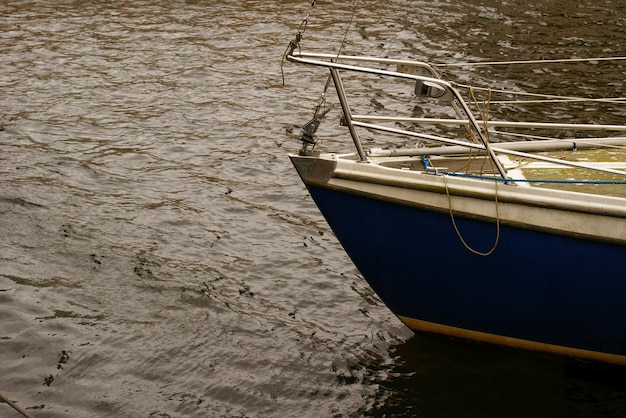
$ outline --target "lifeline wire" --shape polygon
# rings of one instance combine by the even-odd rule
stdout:
[[[626,60],[626,56],[621,56],[619,57],[611,57],[589,58],[579,58],[559,59],[537,60],[500,61],[471,62],[459,63],[439,63],[433,65],[440,67],[458,67],[465,66],[498,65],[509,65],[532,64],[557,63],[578,62],[607,61],[613,61]]]
[[[492,103],[500,104],[521,103],[548,103],[552,102],[556,103],[563,102],[591,102],[614,103],[626,103],[626,97],[602,98],[588,98],[556,95],[535,93],[522,92],[509,90],[504,90],[481,87],[466,85],[457,83],[456,86],[460,88],[479,90],[489,90],[490,92],[501,93],[519,96],[536,97],[541,99],[537,100],[521,100],[499,101],[492,101]]]
[[[515,65],[562,63],[591,62],[614,61],[621,61],[626,60],[626,56],[618,56],[614,57],[579,58],[559,59],[527,60],[470,62],[456,63],[436,63],[432,66],[439,67],[457,67],[480,66]],[[493,92],[504,93],[525,96],[539,97],[546,100],[505,101],[493,101],[494,104],[525,103],[576,102],[602,102],[619,104],[626,103],[626,97],[602,98],[590,98],[572,97],[542,94],[536,94],[502,90],[493,90]],[[458,84],[457,87],[470,88],[466,85]]]

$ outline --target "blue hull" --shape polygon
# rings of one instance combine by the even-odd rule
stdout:
[[[496,250],[489,256],[474,255],[461,242],[448,213],[439,213],[315,186],[307,185],[312,197],[348,254],[370,285],[392,312],[401,317],[497,337],[626,357],[626,248],[619,245],[573,238],[545,232],[502,226]],[[488,251],[495,244],[496,223],[456,218],[459,231],[469,246],[479,251]]]

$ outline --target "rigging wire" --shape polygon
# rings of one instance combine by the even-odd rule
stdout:
[[[342,50],[345,45],[349,31],[356,15],[358,5],[359,5],[360,0],[354,0],[353,2],[352,9],[352,13],[349,21],[345,31],[344,32],[344,36],[340,45],[336,58],[338,60]]]
[[[308,11],[306,15],[303,19],[293,40],[290,41],[282,57],[281,64],[281,73],[284,86],[285,80],[283,66],[287,56],[291,55],[296,49],[300,50],[300,43],[306,31],[309,21],[309,19],[316,5],[316,0],[312,0]],[[360,0],[353,0],[352,11],[351,17],[344,33],[344,35],[339,48],[336,59],[338,59],[345,45],[349,31],[352,25]]]
[[[326,94],[330,85],[332,78],[330,73],[329,73],[322,93],[317,106],[315,110],[314,117],[317,117],[322,111],[322,118],[328,111],[326,108]],[[336,57],[334,61],[337,62],[345,45],[348,35],[356,14],[358,5],[360,0],[356,0],[353,2],[352,13],[350,19],[346,28],[344,32],[344,35],[339,47]]]
[[[332,108],[327,106],[326,99],[326,95],[332,79],[330,72],[315,108],[313,118],[306,124],[302,127],[300,139],[303,143],[302,151],[305,151],[309,145],[315,146],[317,142],[315,133],[319,125],[325,116]],[[281,62],[281,73],[284,87],[285,79],[283,67],[287,57],[294,53],[296,49],[300,50],[300,43],[306,30],[310,16],[315,6],[316,0],[312,0],[307,16],[302,21],[295,37],[289,44],[283,55]],[[342,51],[345,45],[348,35],[356,14],[358,5],[360,0],[354,0],[352,6],[352,13],[336,55],[335,62],[339,60]]]
[[[306,30],[309,20],[309,18],[316,4],[316,0],[312,0],[308,11],[305,17],[300,24],[297,32],[294,39],[290,41],[282,57],[281,62],[281,74],[282,78],[283,86],[285,85],[285,81],[284,70],[283,66],[287,56],[291,55],[295,50],[300,48],[300,42]]]
[[[352,13],[346,29],[345,29],[343,38],[341,42],[334,61],[337,62],[345,45],[349,32],[355,17],[358,5],[360,0],[355,0],[353,3]],[[331,82],[332,78],[330,72],[325,84],[322,94],[319,100],[318,109],[321,105],[326,103],[326,94]],[[317,115],[317,108],[316,113]]]

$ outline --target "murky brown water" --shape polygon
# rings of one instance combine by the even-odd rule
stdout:
[[[310,6],[310,1],[15,1],[0,4],[0,371],[0,391],[38,417],[389,416],[451,417],[496,416],[617,416],[626,414],[623,374],[546,357],[425,336],[413,337],[371,292],[340,247],[304,190],[286,155],[297,148],[298,125],[306,121],[323,87],[325,74],[285,66],[286,86],[282,84],[280,58]],[[508,2],[502,1],[386,2],[361,1],[344,52],[453,61],[625,55],[626,2]],[[318,1],[302,44],[309,50],[336,52],[351,12],[351,1]],[[615,65],[611,82],[588,77],[593,90],[608,95],[623,95],[624,67]],[[536,83],[539,77],[516,74],[513,84]],[[491,77],[486,71],[454,73],[467,79]],[[6,405],[0,404],[0,416],[19,416]],[[624,113],[616,113],[610,123],[623,123]]]

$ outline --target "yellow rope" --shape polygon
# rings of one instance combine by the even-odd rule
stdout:
[[[456,223],[450,194],[447,182],[447,177],[444,173],[443,179],[448,200],[450,217],[455,231],[461,242],[468,250],[474,254],[482,256],[488,256],[494,252],[498,245],[500,233],[500,222],[498,196],[498,182],[494,182],[495,186],[495,200],[496,222],[496,235],[494,243],[491,249],[486,252],[481,252],[472,248],[464,239]],[[488,123],[489,113],[489,105],[491,97],[490,90],[484,99],[482,107],[475,95],[473,88],[470,87],[468,101],[470,105],[474,104],[480,115],[483,124],[484,134],[487,141],[489,141]],[[466,166],[466,172],[469,170],[471,163],[475,156],[470,153],[468,155],[468,162]],[[485,159],[481,168],[481,173],[484,169]],[[489,159],[492,164],[491,168],[493,169],[493,162]]]
[[[463,238],[461,233],[456,223],[454,213],[452,207],[451,197],[449,191],[447,181],[447,177],[444,173],[443,179],[448,200],[449,206],[449,211],[453,226],[461,242],[465,247],[467,249],[474,254],[481,256],[488,256],[492,254],[495,250],[499,242],[500,230],[499,203],[498,205],[498,182],[494,182],[495,186],[495,199],[496,221],[496,235],[494,243],[492,247],[489,251],[485,252],[481,252],[470,247]]]
[[[28,412],[18,405],[13,402],[0,392],[0,401],[7,403],[10,406],[25,417],[28,418],[33,418],[33,416],[28,413]]]

